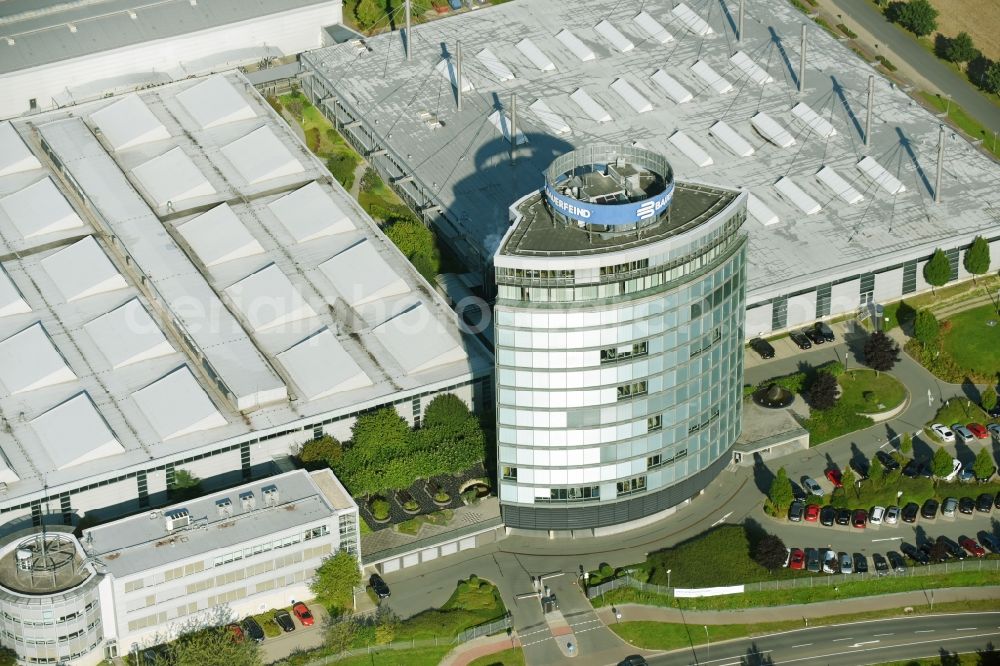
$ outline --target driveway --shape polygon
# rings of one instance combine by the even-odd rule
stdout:
[[[318,604],[312,603],[309,607],[315,618],[314,626],[305,627],[293,616],[296,630],[271,638],[266,638],[261,645],[261,650],[262,659],[265,664],[275,662],[288,656],[298,650],[306,650],[318,648],[324,643],[324,628],[328,620],[328,613]]]

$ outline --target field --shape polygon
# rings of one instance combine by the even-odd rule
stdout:
[[[898,380],[886,373],[878,374],[874,371],[869,369],[855,369],[846,372],[837,379],[842,389],[842,394],[840,400],[844,406],[852,411],[862,413],[875,413],[895,408],[903,402],[906,396],[906,389]],[[866,399],[865,393],[871,393],[871,400]]]
[[[947,317],[953,326],[943,337],[944,349],[961,368],[973,370],[979,375],[996,376],[1000,371],[1000,324],[988,325],[988,321],[1000,322],[1000,318],[992,304],[964,311]]]
[[[937,19],[938,31],[948,37],[953,37],[962,31],[967,32],[986,57],[995,60],[1000,59],[1000,7],[995,3],[978,0],[929,0],[931,4],[940,12]]]

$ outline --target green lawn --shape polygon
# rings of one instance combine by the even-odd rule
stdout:
[[[468,666],[524,666],[525,662],[522,648],[512,648],[493,654],[478,658],[469,663]]]
[[[880,487],[876,488],[870,481],[862,483],[860,488],[846,490],[848,505],[852,507],[868,509],[873,506],[879,505],[884,507],[892,505],[904,506],[911,501],[921,505],[925,500],[936,496],[936,490],[932,480],[923,478],[912,479],[900,476],[898,483],[885,483]],[[828,495],[824,498],[825,503],[829,504],[832,496]],[[898,490],[903,492],[902,497],[897,501]]]
[[[983,146],[995,155],[1000,156],[999,143],[995,149],[992,132],[988,132],[982,124],[972,117],[959,105],[952,101],[949,108],[948,100],[940,95],[920,90],[920,95],[923,99],[942,113],[947,109],[949,110],[948,118],[957,126],[974,139],[983,139]]]
[[[995,381],[1000,368],[1000,324],[989,326],[986,322],[991,321],[1000,322],[1000,317],[991,303],[949,316],[951,327],[942,338],[944,352],[950,355],[958,366],[969,371],[971,375],[990,378]]]
[[[840,401],[845,408],[857,412],[870,414],[885,411],[899,406],[906,398],[906,390],[902,383],[887,373],[877,374],[874,370],[866,369],[851,369],[837,378],[842,390]],[[871,393],[871,398],[866,397],[865,393]]]
[[[505,615],[506,609],[495,586],[488,582],[480,579],[471,579],[467,581],[461,581],[451,597],[441,608],[424,611],[400,623],[399,627],[395,634],[394,640],[413,640],[443,638],[452,638],[465,629],[499,619]]]
[[[421,649],[403,650],[388,650],[350,657],[334,662],[340,666],[438,666],[445,655],[452,650],[452,646],[430,647]]]
[[[617,589],[591,600],[594,606],[603,606],[625,603],[639,603],[658,606],[682,608],[686,610],[733,610],[755,607],[763,607],[824,602],[834,600],[886,594],[909,591],[950,587],[1000,585],[1000,572],[994,570],[956,572],[945,574],[880,578],[842,583],[837,586],[823,585],[814,587],[781,590],[757,591],[750,593],[693,599],[669,597],[628,588]]]
[[[997,654],[995,651],[991,653],[991,661],[984,660],[978,652],[959,654],[951,653],[946,651],[948,657],[939,656],[917,659],[913,659],[875,664],[870,666],[941,666],[946,663],[949,666],[986,666],[990,664],[996,664]]]

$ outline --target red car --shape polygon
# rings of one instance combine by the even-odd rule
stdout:
[[[813,522],[817,521],[820,513],[820,506],[815,504],[809,504],[806,508],[804,515],[804,519],[807,521]]]
[[[976,557],[984,557],[986,553],[983,547],[974,540],[968,537],[963,537],[960,541],[961,546],[967,550],[972,555]]]
[[[978,423],[968,423],[966,426],[967,429],[972,432],[974,436],[978,439],[985,439],[989,438],[989,433],[986,428],[982,425]]]
[[[301,602],[293,604],[292,610],[294,614],[300,621],[303,626],[312,626],[314,623],[314,618],[307,606]]]
[[[867,513],[864,509],[859,509],[854,512],[852,518],[852,523],[853,527],[857,528],[862,529],[866,527],[867,519]]]
[[[836,469],[830,469],[825,472],[826,478],[833,484],[835,488],[842,488],[842,476],[840,470]]]
[[[791,552],[789,563],[789,569],[802,570],[805,565],[805,554],[803,550],[798,548],[793,548]]]

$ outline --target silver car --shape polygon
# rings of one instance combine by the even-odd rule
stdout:
[[[899,518],[900,510],[900,506],[892,505],[887,507],[883,520],[884,524],[897,524]]]
[[[804,477],[802,480],[802,485],[810,494],[821,497],[825,494],[819,484],[815,480],[810,477]]]
[[[948,517],[954,517],[958,504],[958,500],[954,497],[947,497],[942,504],[941,511],[942,515]]]
[[[844,574],[849,574],[853,573],[853,561],[851,555],[845,552],[839,552],[840,572]]]

